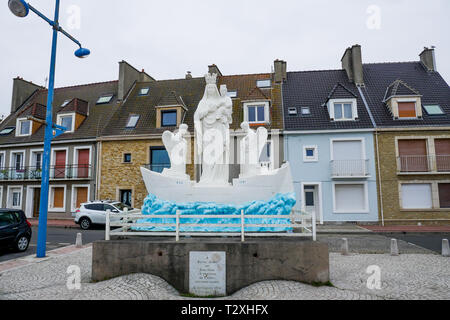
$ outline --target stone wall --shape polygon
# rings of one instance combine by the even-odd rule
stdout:
[[[449,131],[420,131],[385,131],[379,132],[378,142],[380,153],[380,166],[383,208],[384,219],[386,225],[416,225],[420,222],[424,225],[435,225],[450,224],[450,209],[438,209],[436,205],[438,201],[436,192],[433,192],[433,198],[434,209],[409,210],[402,209],[400,204],[401,198],[400,182],[415,182],[419,183],[438,182],[450,182],[450,174],[432,174],[428,173],[418,174],[399,175],[397,166],[396,137],[412,137],[416,138],[423,137],[436,137],[449,138]],[[381,220],[381,212],[379,184],[380,184],[379,174],[377,171],[377,179],[380,214],[380,222]]]

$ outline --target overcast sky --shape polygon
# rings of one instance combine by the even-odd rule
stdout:
[[[327,69],[338,69],[345,48],[357,43],[362,45],[363,62],[418,61],[418,55],[425,46],[435,45],[438,70],[446,80],[450,82],[450,0],[308,0],[220,0],[158,0],[61,0],[60,23],[93,52],[88,59],[80,60],[72,55],[76,47],[69,39],[59,36],[56,79],[56,87],[113,80],[118,79],[118,62],[124,59],[138,69],[143,69],[156,79],[183,78],[187,70],[192,71],[194,77],[204,75],[208,65],[214,63],[218,65],[223,74],[235,74],[269,72],[275,59],[285,59],[288,63],[288,71]],[[8,115],[10,110],[12,87],[12,79],[17,76],[41,85],[45,84],[49,69],[51,40],[50,26],[31,12],[28,17],[19,19],[11,14],[4,0],[0,12],[1,30],[0,114]],[[53,17],[55,0],[29,0],[31,4],[49,17]]]

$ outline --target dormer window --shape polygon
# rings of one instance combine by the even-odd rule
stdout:
[[[339,99],[331,99],[328,104],[330,118],[335,121],[349,121],[356,120],[358,117],[357,110],[357,106],[356,99],[343,100]]]
[[[144,88],[141,88],[139,91],[138,96],[144,96],[148,95],[150,88],[148,87]]]
[[[264,101],[262,102],[258,102],[244,103],[244,121],[245,121],[251,124],[261,124],[268,123],[269,121],[269,103],[268,101]]]
[[[398,102],[398,110],[399,118],[415,118],[417,117],[416,112],[416,102],[414,101],[410,101],[412,102]]]
[[[257,87],[260,88],[270,88],[271,86],[271,80],[269,79],[267,80],[257,80],[256,83]]]
[[[128,119],[126,128],[135,128],[140,118],[140,116],[138,115],[130,115],[129,119]]]
[[[66,133],[70,133],[74,132],[74,125],[75,121],[74,120],[75,114],[62,114],[57,115],[57,124],[67,129],[65,132]]]
[[[424,108],[428,115],[443,115],[444,113],[440,106],[438,105],[425,105]]]
[[[25,136],[29,136],[31,135],[32,125],[32,121],[25,118],[19,118],[18,120],[17,118],[17,123],[16,127],[19,129],[16,132],[16,136],[20,137]]]
[[[161,113],[161,126],[164,127],[172,127],[177,126],[177,110],[162,110]]]
[[[113,94],[110,94],[106,95],[100,96],[96,103],[97,104],[105,104],[110,103],[113,97]]]

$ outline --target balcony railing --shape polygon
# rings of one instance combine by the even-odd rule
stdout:
[[[368,168],[369,160],[365,159],[357,159],[355,160],[335,160],[331,161],[331,166],[332,176],[335,178],[350,178],[355,177],[353,178],[367,177],[369,176],[369,172]]]
[[[69,165],[67,166],[50,166],[50,179],[57,180],[81,180],[85,179],[87,180],[92,178],[92,165]],[[41,180],[42,176],[42,169],[35,167],[12,167],[0,169],[0,181],[36,180]]]
[[[420,173],[443,172],[450,172],[450,155],[412,155],[406,156],[401,156],[397,158],[398,164],[399,172],[404,173]]]
[[[158,173],[162,173],[165,168],[170,168],[171,166],[170,162],[165,164],[148,164],[144,165],[144,167],[150,170]]]

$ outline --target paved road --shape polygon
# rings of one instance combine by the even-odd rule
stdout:
[[[384,236],[402,240],[419,246],[436,252],[440,254],[442,249],[442,239],[450,239],[450,233],[426,233],[418,234],[409,233],[405,234],[394,234],[386,235]]]
[[[64,228],[49,227],[47,233],[47,250],[51,250],[66,246],[75,244],[76,238],[77,233],[82,233],[83,244],[87,244],[95,241],[104,239],[105,231],[100,228],[85,231],[80,229]],[[0,251],[0,262],[18,258],[24,256],[32,255],[36,253],[37,243],[37,236],[38,234],[37,227],[33,227],[33,233],[31,241],[29,248],[26,252],[22,253],[17,253],[11,250],[6,250]]]

